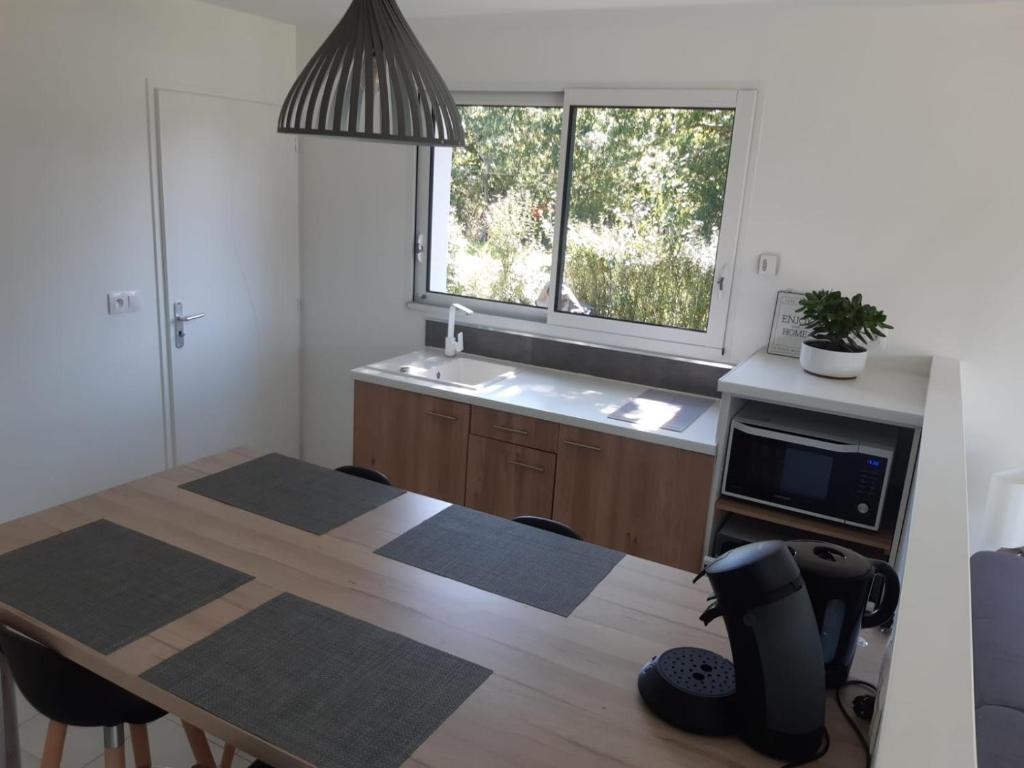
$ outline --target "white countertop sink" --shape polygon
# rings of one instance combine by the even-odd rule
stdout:
[[[515,370],[510,364],[493,362],[464,356],[449,358],[438,356],[401,364],[396,369],[398,373],[435,382],[473,389],[482,389],[501,380],[514,376]]]

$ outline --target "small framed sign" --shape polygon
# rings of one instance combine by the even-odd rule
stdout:
[[[778,294],[767,352],[771,354],[793,357],[799,357],[802,341],[810,336],[810,332],[803,324],[803,316],[799,306],[801,300],[804,296],[804,292],[788,291],[780,291]]]

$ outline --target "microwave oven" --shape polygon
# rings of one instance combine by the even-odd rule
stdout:
[[[749,403],[737,413],[731,424],[722,493],[728,496],[875,531],[880,527],[898,440],[898,430],[894,427],[755,402]]]

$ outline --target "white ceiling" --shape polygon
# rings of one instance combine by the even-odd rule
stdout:
[[[873,3],[879,5],[901,5],[987,2],[991,0],[398,0],[401,9],[409,18],[542,11],[616,9],[626,10],[643,8],[730,5],[832,5]],[[337,23],[349,5],[351,0],[206,0],[215,4],[303,26]]]

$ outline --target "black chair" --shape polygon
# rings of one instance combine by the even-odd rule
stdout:
[[[50,722],[42,757],[41,768],[59,768],[68,726],[103,728],[106,766],[125,766],[124,741],[124,724],[129,725],[135,762],[137,768],[149,768],[152,763],[146,726],[164,716],[164,711],[144,701],[65,658],[47,647],[7,627],[0,626],[0,650],[5,656],[15,682],[28,702]]]
[[[566,537],[582,541],[582,539],[570,526],[552,519],[538,516],[520,516],[513,519],[514,522],[543,530]]]
[[[338,468],[337,471],[346,474],[357,477],[377,483],[390,486],[392,484],[387,476],[379,471],[364,467],[356,466],[344,466]]]

